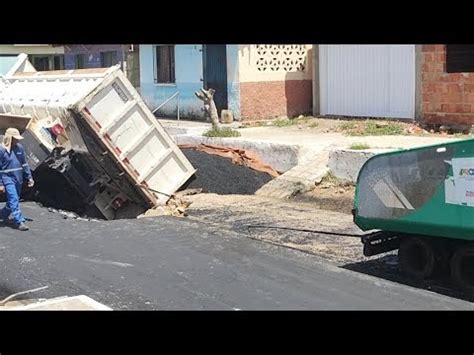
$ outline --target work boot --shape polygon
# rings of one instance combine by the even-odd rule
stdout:
[[[17,229],[21,231],[28,231],[29,229],[26,225],[25,223],[19,223],[21,224],[17,225]]]

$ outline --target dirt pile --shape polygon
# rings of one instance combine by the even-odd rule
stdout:
[[[267,173],[254,170],[247,166],[239,165],[234,164],[231,159],[188,148],[184,148],[182,151],[191,163],[197,170],[195,176],[181,189],[194,188],[200,188],[206,193],[214,193],[223,195],[230,194],[237,194],[248,195],[253,194],[261,187],[271,180],[272,176]]]

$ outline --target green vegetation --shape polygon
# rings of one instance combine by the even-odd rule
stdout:
[[[234,129],[227,127],[218,129],[213,129],[206,131],[203,135],[203,136],[210,137],[237,137],[241,136],[240,132]]]
[[[371,147],[367,144],[363,143],[354,143],[350,145],[349,149],[356,150],[363,150],[368,149]]]

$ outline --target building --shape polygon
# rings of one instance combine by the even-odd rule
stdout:
[[[15,44],[11,45],[0,45],[0,75],[4,75],[16,61],[18,54],[27,53],[30,61],[38,71],[81,69],[103,67],[109,67],[119,63],[134,87],[139,89],[140,80],[139,77],[139,46],[135,45],[107,44],[108,45],[72,44],[59,45],[43,44]]]
[[[474,125],[474,45],[320,45],[315,47],[313,58],[314,67],[318,69],[313,71],[313,114],[318,115],[337,115],[353,117],[372,117],[414,120],[424,123],[444,125],[455,124]]]
[[[0,45],[0,71],[8,71],[4,68],[11,66],[16,61],[16,57],[21,53],[27,53],[30,61],[34,65],[37,70],[60,70],[64,69],[64,48],[62,45],[42,44],[10,44],[8,45]]]
[[[123,63],[124,58],[124,49],[121,44],[104,45],[76,44],[72,45],[68,44],[64,45],[65,69],[80,69],[104,67],[108,67]]]
[[[424,122],[438,124],[453,124],[474,125],[474,45],[422,45],[419,52],[421,90],[420,88],[421,113],[421,118]]]
[[[15,61],[19,53],[25,52],[37,70],[53,70],[103,67],[119,64],[152,110],[162,105],[156,114],[163,117],[176,117],[179,105],[180,117],[204,119],[203,103],[193,94],[202,87],[216,89],[215,100],[218,110],[230,109],[237,120],[259,120],[285,116],[291,117],[306,114],[332,116],[388,118],[437,124],[474,124],[474,45],[261,45],[205,45],[201,44],[181,45],[158,44],[154,45],[61,45],[39,44],[0,45],[0,75],[4,75]]]
[[[79,44],[69,45],[64,45],[65,69],[82,69],[113,66],[119,64],[129,80],[135,88],[139,89],[139,45],[109,44],[103,45]]]
[[[312,113],[312,96],[311,45],[168,45],[159,44],[155,45],[140,45],[140,87],[143,98],[153,110],[169,100],[156,114],[160,116],[176,117],[179,102],[180,116],[190,118],[204,118],[203,103],[193,94],[202,87],[216,89],[215,102],[218,110],[230,109],[237,120],[251,120],[268,119],[281,116],[291,116]]]
[[[0,76],[1,76],[5,75],[16,62],[17,61],[17,57],[15,56],[0,56]]]
[[[316,45],[313,54],[314,69],[313,82],[313,115],[329,115],[355,117],[370,117],[404,119],[412,120],[418,115],[418,109],[416,104],[418,96],[416,79],[417,69],[417,51],[415,45]]]

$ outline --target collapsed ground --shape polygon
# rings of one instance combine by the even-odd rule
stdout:
[[[196,176],[180,189],[202,189],[202,193],[184,197],[189,206],[186,211],[187,217],[233,230],[247,237],[279,245],[324,257],[330,262],[345,268],[417,287],[431,290],[447,295],[467,299],[463,294],[454,290],[446,281],[430,280],[421,283],[410,280],[399,273],[396,252],[389,253],[369,258],[363,256],[361,242],[357,235],[364,234],[353,223],[351,213],[355,188],[352,184],[343,184],[333,177],[329,175],[310,191],[287,200],[280,200],[253,195],[256,191],[273,178],[269,174],[234,164],[230,159],[185,148],[183,152],[197,170]],[[26,193],[27,198],[40,202],[54,213],[59,209],[75,212],[61,212],[65,218],[98,218],[94,211],[80,203],[71,188],[64,182],[59,182],[51,175],[45,174],[38,178],[37,188]],[[314,232],[301,231],[300,229],[354,234],[354,237],[333,236]],[[256,227],[261,225],[275,227],[288,227],[294,230],[281,230]]]

